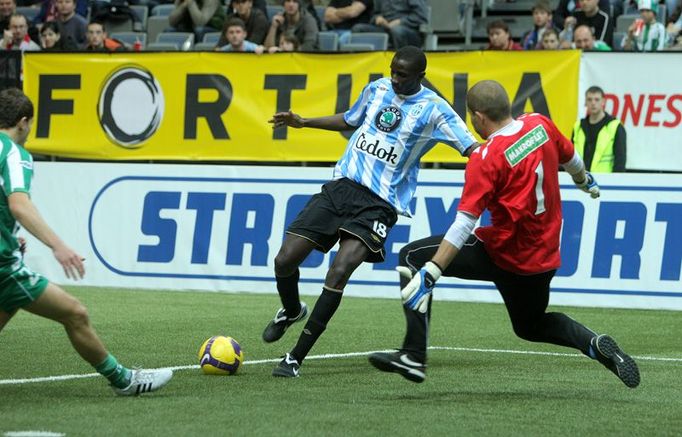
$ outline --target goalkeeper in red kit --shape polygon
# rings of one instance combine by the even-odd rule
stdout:
[[[609,335],[599,335],[562,313],[547,312],[551,280],[560,264],[560,237],[562,218],[558,170],[561,165],[570,175],[578,187],[595,198],[599,197],[599,187],[570,142],[549,119],[539,114],[526,114],[516,119],[512,118],[508,96],[500,84],[494,81],[480,81],[468,92],[467,103],[474,128],[487,141],[472,153],[465,172],[465,184],[455,220],[445,235],[433,236],[407,244],[400,252],[398,269],[401,274],[401,291],[407,323],[407,331],[402,348],[392,353],[373,353],[369,358],[371,364],[383,371],[398,373],[409,380],[420,383],[425,379],[427,339],[432,290],[441,276],[493,282],[503,298],[516,336],[529,341],[549,343],[573,348],[598,361],[614,373],[627,386],[633,388],[639,385],[640,377],[636,362],[621,350]],[[492,225],[473,230],[476,222],[486,208],[491,213]]]

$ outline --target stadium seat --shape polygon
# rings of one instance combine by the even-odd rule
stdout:
[[[113,33],[109,33],[109,36],[112,38],[120,41],[131,47],[138,41],[141,43],[143,50],[146,46],[147,42],[147,34],[142,32],[115,32]]]
[[[204,43],[211,43],[215,46],[220,39],[221,33],[222,32],[207,32],[209,33],[205,33],[201,42]]]
[[[170,24],[168,20],[168,16],[153,15],[148,18],[147,27],[147,31],[148,41],[155,42],[158,34],[162,33],[166,29],[170,27]]]
[[[272,17],[277,14],[283,12],[283,6],[279,5],[267,5],[266,7],[267,13],[267,17],[269,21],[272,21]]]
[[[612,47],[614,51],[622,51],[623,49],[622,45],[622,41],[627,32],[614,32],[613,37],[613,47]]]
[[[377,51],[386,51],[388,48],[388,33],[368,33],[351,33],[349,44],[368,44],[372,46],[372,50]]]
[[[180,47],[176,44],[172,43],[166,43],[152,42],[147,45],[147,51],[178,51]]]
[[[326,26],[324,18],[324,14],[325,12],[326,6],[320,5],[315,5],[314,8],[316,12],[317,17],[322,28],[319,30],[326,30]]]
[[[334,32],[328,32],[324,31],[318,33],[318,46],[320,51],[327,51],[325,52],[334,51],[338,51],[338,34]]]
[[[423,42],[423,49],[429,51],[436,50],[438,43],[438,36],[434,33],[434,29],[431,25],[432,21],[432,11],[433,9],[431,5],[427,5],[427,22],[420,25],[419,29]],[[457,12],[457,16],[459,16],[458,8],[454,8]],[[455,29],[452,30],[454,33]]]
[[[152,9],[152,16],[168,16],[175,8],[174,4],[159,4]]]
[[[106,30],[108,34],[124,32],[132,32],[134,25],[132,18],[128,18],[127,20],[123,21],[106,20],[104,23]]]
[[[142,27],[141,31],[146,31],[149,11],[147,7],[148,6],[140,5],[130,5],[130,8],[135,12],[137,16],[140,20]]]
[[[509,28],[512,38],[518,39],[522,37],[524,33],[534,28],[532,15],[526,15],[522,16],[499,16],[477,17],[474,21],[472,32],[472,38],[487,39],[487,26],[489,22],[500,20],[504,21]]]
[[[641,16],[637,14],[635,15],[620,15],[616,20],[616,26],[614,30],[616,32],[627,32],[629,27],[634,21]]]
[[[37,7],[23,6],[19,6],[17,7],[16,8],[16,14],[20,14],[25,16],[29,24],[32,22],[39,13],[41,8]]]
[[[160,43],[165,43],[176,44],[179,50],[184,51],[191,50],[194,43],[194,34],[189,32],[162,32],[158,34],[155,42]]]
[[[203,41],[203,42],[196,43],[193,48],[194,51],[214,51],[216,46],[217,41],[215,42],[207,42]]]
[[[365,43],[350,43],[346,44],[341,44],[339,47],[339,51],[346,52],[372,51],[376,50],[375,49],[373,44]]]

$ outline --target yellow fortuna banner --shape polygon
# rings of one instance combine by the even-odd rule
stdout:
[[[34,130],[26,145],[32,152],[87,159],[134,160],[337,161],[345,147],[350,134],[312,129],[273,128],[267,122],[275,112],[289,109],[305,117],[324,116],[346,111],[369,81],[388,75],[392,52],[344,54],[292,54],[262,55],[231,53],[142,53],[86,54],[25,53],[24,89],[36,106]],[[425,85],[434,89],[450,103],[461,116],[466,116],[466,92],[476,81],[488,79],[498,80],[508,90],[514,115],[524,112],[538,112],[550,116],[564,133],[569,133],[576,116],[578,76],[580,56],[578,51],[494,53],[493,52],[429,53]],[[461,162],[462,158],[453,150],[441,144],[424,158],[432,162]]]

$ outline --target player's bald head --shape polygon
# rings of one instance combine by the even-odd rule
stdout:
[[[485,80],[477,83],[468,91],[467,98],[468,109],[472,112],[480,112],[493,122],[499,122],[511,117],[511,109],[509,99],[505,90],[498,82],[491,80]]]

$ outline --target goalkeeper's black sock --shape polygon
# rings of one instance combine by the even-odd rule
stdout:
[[[300,275],[299,270],[296,269],[295,273],[286,277],[282,277],[276,276],[277,289],[287,316],[291,318],[296,317],[300,312],[301,305],[300,304],[298,283]]]
[[[300,364],[307,355],[317,340],[326,328],[327,324],[335,313],[341,301],[343,294],[342,290],[331,290],[324,286],[321,296],[317,301],[309,318],[294,348],[292,349],[291,354]]]
[[[415,360],[426,363],[426,350],[427,348],[432,299],[430,297],[427,311],[425,314],[407,307],[403,305],[406,321],[406,332],[403,344],[401,350],[408,353]]]

